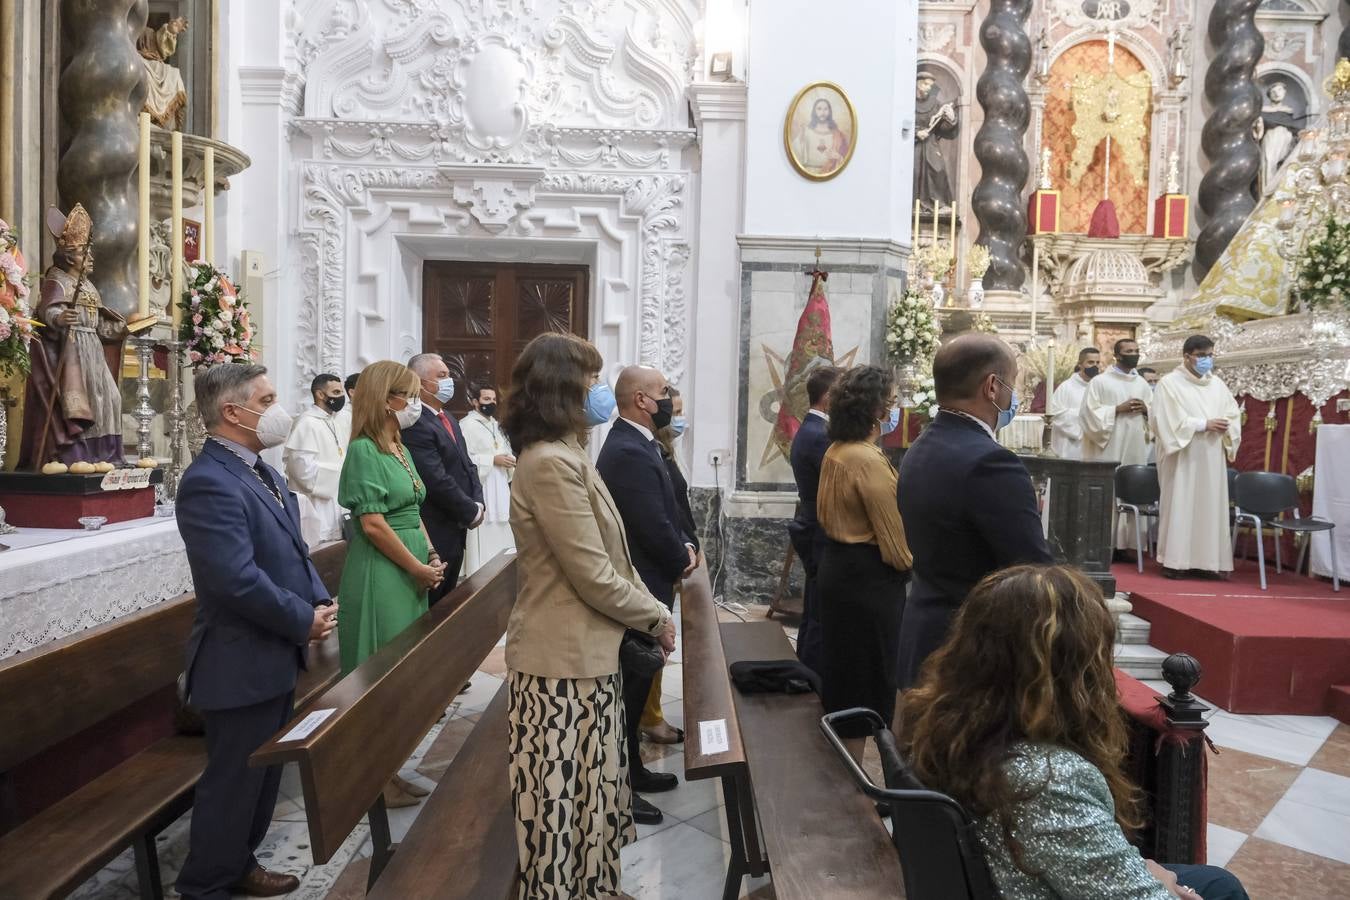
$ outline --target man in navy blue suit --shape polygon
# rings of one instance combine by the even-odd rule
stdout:
[[[308,642],[325,639],[335,626],[337,611],[311,562],[300,528],[297,502],[280,473],[258,458],[261,450],[283,443],[291,423],[261,365],[225,364],[197,375],[194,392],[209,436],[200,455],[183,474],[176,500],[177,520],[192,573],[198,609],[187,647],[186,680],[188,701],[203,713],[209,762],[195,789],[189,854],[177,882],[178,893],[193,900],[228,900],[232,892],[255,896],[277,896],[297,889],[298,878],[265,871],[253,854],[270,826],[282,768],[249,768],[249,755],[288,723],[298,671],[305,666]]]
[[[671,478],[654,435],[669,424],[673,411],[673,402],[665,376],[655,369],[632,365],[621,372],[614,389],[620,417],[609,431],[596,466],[619,511],[625,529],[634,567],[648,590],[659,600],[673,609],[675,584],[695,569],[698,544],[695,536],[684,532]],[[673,790],[679,782],[674,774],[649,772],[641,761],[639,722],[653,680],[623,672],[629,775],[634,789],[634,817],[644,825],[661,822],[662,813],[635,793]]]
[[[915,684],[922,662],[946,640],[952,618],[974,585],[989,573],[1015,564],[1055,562],[1046,543],[1031,478],[1019,458],[996,441],[995,432],[1012,420],[1017,401],[1013,385],[1017,365],[1009,346],[995,336],[969,333],[941,347],[934,360],[933,369],[939,412],[902,458],[897,490],[898,504],[914,562],[914,578],[901,626],[898,671],[901,690]]]
[[[805,574],[804,606],[797,644],[797,655],[804,665],[815,670],[821,659],[821,635],[815,593],[816,568],[824,545],[825,537],[817,522],[816,503],[822,461],[831,443],[827,433],[829,391],[838,377],[839,369],[823,364],[812,371],[807,380],[807,391],[810,407],[791,445],[790,460],[798,490],[799,502],[797,513],[788,528],[793,547],[802,562]]]
[[[446,567],[444,580],[429,592],[429,603],[434,604],[455,587],[463,561],[468,531],[481,523],[484,509],[481,482],[467,450],[459,423],[444,410],[453,397],[455,385],[444,359],[436,353],[423,353],[412,357],[408,364],[421,380],[422,415],[418,421],[402,432],[402,440],[412,455],[415,466],[427,492],[422,508],[422,518],[433,547]]]

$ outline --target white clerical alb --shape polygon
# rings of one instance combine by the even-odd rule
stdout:
[[[1157,446],[1157,465],[1161,490],[1158,555],[1158,562],[1168,569],[1224,572],[1233,571],[1229,523],[1227,463],[1235,459],[1242,431],[1238,404],[1222,380],[1211,374],[1200,378],[1182,366],[1162,378],[1157,385],[1150,419]],[[1215,419],[1227,419],[1226,432],[1208,432],[1207,423]]]
[[[1058,458],[1078,460],[1082,458],[1082,447],[1083,429],[1081,419],[1082,402],[1089,384],[1079,371],[1063,382],[1054,391],[1049,408],[1052,424],[1051,449]]]
[[[483,516],[481,524],[467,533],[464,571],[466,575],[471,574],[503,550],[514,548],[514,538],[509,522],[511,469],[496,465],[495,458],[500,455],[511,455],[510,445],[495,419],[473,410],[459,421],[469,455],[478,472],[483,491]]]
[[[310,406],[296,419],[286,443],[283,456],[289,484],[299,498],[302,534],[310,547],[341,538],[341,524],[344,511],[337,501],[338,485],[343,462],[350,435],[340,428],[336,416],[317,406]]]
[[[1124,465],[1146,465],[1148,452],[1147,413],[1117,413],[1116,407],[1128,400],[1141,400],[1147,408],[1153,398],[1153,393],[1146,381],[1136,372],[1125,373],[1114,366],[1092,380],[1086,388],[1081,409],[1081,420],[1083,435],[1083,460],[1112,460]]]

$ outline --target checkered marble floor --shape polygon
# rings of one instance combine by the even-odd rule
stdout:
[[[1228,867],[1242,879],[1254,900],[1276,897],[1297,900],[1350,897],[1350,728],[1326,717],[1233,715],[1216,709],[1207,732],[1220,752],[1210,757],[1209,820],[1209,862]],[[641,900],[700,900],[719,897],[731,847],[726,840],[720,788],[714,783],[684,781],[682,747],[644,743],[643,755],[652,769],[681,775],[677,790],[648,797],[666,814],[661,826],[639,826],[637,841],[623,850],[623,890]],[[295,767],[287,767],[271,832],[258,854],[264,865],[303,879],[292,900],[361,900],[371,854],[368,829],[361,824],[329,863],[316,867],[310,857],[301,789]],[[402,775],[411,780],[433,788],[506,676],[503,645],[488,656],[473,680],[473,690],[458,698],[409,759]],[[73,896],[81,900],[128,900],[137,896],[133,860],[128,852],[95,876]],[[186,853],[190,812],[160,835],[161,868],[166,886],[171,886]],[[682,655],[677,651],[663,675],[663,710],[668,722],[682,727]],[[397,842],[408,831],[421,806],[390,811],[392,837]],[[751,900],[774,897],[768,878],[745,880],[742,896]],[[751,606],[742,613],[747,620],[762,619],[767,609]],[[1156,690],[1169,691],[1166,684],[1149,682]],[[724,611],[720,617],[731,622],[739,617]]]

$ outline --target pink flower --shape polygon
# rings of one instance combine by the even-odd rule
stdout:
[[[12,330],[12,326],[8,320],[0,321],[0,341],[6,340],[11,336]]]
[[[201,313],[194,313],[192,317],[192,321],[194,325],[200,325],[202,318]]]
[[[203,358],[202,354],[196,350],[192,350],[189,355],[190,361],[194,364],[200,363]]]

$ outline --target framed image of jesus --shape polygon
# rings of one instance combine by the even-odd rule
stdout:
[[[839,86],[830,82],[815,82],[799,90],[788,109],[784,126],[784,139],[786,154],[793,168],[806,179],[824,181],[835,177],[847,166],[856,145],[857,119],[852,104]]]

